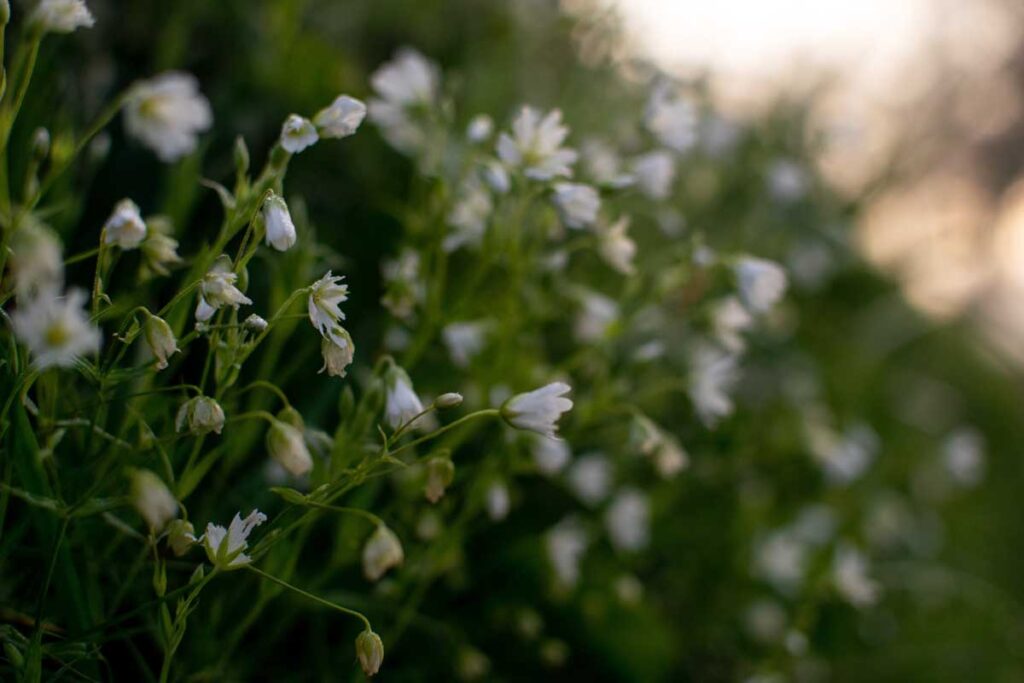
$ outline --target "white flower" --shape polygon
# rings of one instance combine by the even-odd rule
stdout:
[[[278,194],[271,194],[264,203],[262,209],[262,214],[265,226],[265,237],[266,243],[279,251],[286,251],[296,243],[296,231],[286,203]]]
[[[618,551],[635,552],[643,549],[649,544],[650,534],[650,515],[648,498],[640,490],[630,488],[624,489],[616,495],[606,512],[605,521],[611,543]]]
[[[738,353],[744,351],[745,343],[741,333],[753,326],[754,321],[752,316],[736,297],[730,296],[714,304],[711,313],[713,330],[716,338],[725,349],[733,353]]]
[[[590,506],[595,506],[607,497],[612,483],[612,475],[611,466],[607,458],[600,454],[589,454],[581,457],[574,462],[567,475],[568,482],[571,489],[582,502]]]
[[[579,565],[588,544],[588,540],[586,532],[575,518],[567,518],[560,522],[546,533],[545,540],[546,549],[557,579],[560,584],[567,588],[574,587],[578,580],[580,572]]]
[[[554,382],[532,391],[516,395],[507,400],[500,408],[502,417],[513,427],[538,433],[551,438],[556,438],[557,422],[561,415],[573,408],[573,402],[563,396],[572,389],[569,385],[563,382]]]
[[[406,319],[411,317],[417,304],[424,300],[426,293],[425,283],[420,276],[421,257],[417,249],[405,248],[394,258],[384,260],[381,266],[381,272],[386,285],[386,291],[380,302],[396,317]]]
[[[236,310],[242,304],[249,305],[253,302],[241,292],[235,285],[239,275],[233,272],[231,261],[225,256],[221,256],[203,278],[200,285],[201,294],[195,317],[202,321],[208,320],[212,315],[214,311],[224,306],[230,306]]]
[[[841,543],[836,549],[833,567],[833,581],[838,592],[855,607],[863,607],[873,605],[878,599],[880,590],[878,584],[869,577],[868,570],[868,562],[864,555],[855,547],[848,543]]]
[[[568,444],[563,440],[559,440],[537,436],[533,441],[531,451],[534,463],[539,471],[548,476],[552,476],[562,471],[568,464],[572,455]]]
[[[25,221],[14,233],[11,240],[11,262],[16,290],[20,297],[30,297],[34,294],[45,289],[57,290],[63,287],[64,277],[63,257],[61,244],[55,233],[48,227],[32,219]]]
[[[394,430],[424,411],[423,404],[413,389],[411,380],[405,370],[393,365],[387,372],[385,377],[386,391],[386,399],[385,414],[387,422]]]
[[[402,152],[411,153],[421,149],[428,141],[428,133],[422,122],[423,115],[434,105],[437,98],[440,81],[439,68],[416,50],[405,48],[397,53],[394,59],[381,66],[371,77],[371,84],[378,97],[369,101],[369,117],[379,128],[389,143]]]
[[[160,532],[166,524],[176,517],[178,509],[178,503],[164,482],[154,473],[145,469],[136,469],[131,472],[130,497],[132,504],[142,517],[153,532]]]
[[[378,673],[383,661],[384,653],[382,641],[378,634],[370,630],[364,630],[357,637],[355,646],[358,660],[366,676],[370,677]]]
[[[281,147],[291,154],[296,154],[316,143],[319,138],[316,128],[312,122],[305,118],[296,114],[290,114],[282,125],[279,142]]]
[[[597,218],[600,207],[600,197],[597,191],[591,186],[577,183],[559,182],[554,185],[554,193],[552,200],[566,225],[571,228],[580,229],[592,224]]]
[[[442,339],[447,348],[453,363],[460,368],[468,367],[469,363],[484,347],[489,326],[486,322],[477,321],[475,322],[461,322],[451,323],[442,329]]]
[[[225,416],[222,408],[214,399],[204,396],[197,396],[183,403],[176,416],[175,423],[176,431],[181,432],[187,427],[190,433],[199,436],[212,432],[220,434],[225,422]]]
[[[144,323],[143,330],[145,341],[157,362],[156,366],[159,371],[168,367],[168,357],[179,351],[173,331],[165,320],[155,315],[148,315]]]
[[[128,133],[153,150],[163,162],[172,162],[190,153],[196,148],[198,134],[208,129],[212,123],[212,114],[208,100],[198,90],[198,82],[192,75],[180,72],[168,72],[134,85],[125,106],[125,125]]]
[[[169,219],[163,216],[156,216],[149,219],[146,224],[147,232],[146,238],[141,245],[141,250],[145,265],[154,272],[164,276],[169,275],[169,266],[181,263],[182,259],[177,252],[179,242],[171,236],[172,227]]]
[[[444,495],[448,486],[452,483],[455,473],[454,465],[449,457],[438,456],[429,459],[426,465],[426,482],[424,488],[424,493],[427,500],[432,503],[437,503]]]
[[[292,476],[300,476],[310,471],[313,466],[313,461],[308,449],[305,444],[301,430],[281,420],[274,420],[266,434],[266,446],[271,457],[289,472]]]
[[[101,331],[91,322],[83,309],[87,296],[80,290],[71,290],[61,297],[54,289],[47,288],[24,300],[19,300],[17,309],[11,316],[14,333],[28,348],[33,357],[33,364],[40,369],[54,366],[69,367],[81,356],[98,351],[101,344]]]
[[[776,199],[783,202],[791,202],[796,201],[804,197],[808,191],[809,183],[808,175],[805,169],[795,161],[787,159],[779,159],[772,163],[768,170],[768,188],[771,195]]]
[[[377,581],[391,568],[401,565],[404,560],[404,552],[400,541],[395,533],[385,525],[379,524],[364,546],[362,560],[364,574],[368,580]]]
[[[575,320],[574,333],[578,341],[586,344],[599,342],[607,338],[620,317],[617,303],[612,299],[592,291],[582,290],[578,296],[581,304],[581,309]]]
[[[598,247],[601,257],[613,268],[624,275],[632,275],[635,271],[633,261],[637,251],[636,243],[628,236],[627,232],[630,224],[629,216],[622,216],[615,223],[600,230]]]
[[[70,33],[81,27],[92,27],[95,22],[91,12],[82,0],[39,0],[29,18],[29,22],[40,26],[44,32]]]
[[[510,497],[508,488],[504,482],[500,481],[496,481],[491,483],[486,492],[486,504],[488,515],[492,521],[500,521],[506,518],[510,509]]]
[[[838,435],[825,424],[812,421],[807,424],[813,453],[822,464],[827,480],[835,484],[844,485],[854,482],[864,474],[876,456],[879,444],[878,436],[869,426],[862,424],[854,425],[842,435]]]
[[[469,141],[475,143],[480,143],[485,141],[491,136],[494,126],[493,120],[487,114],[478,114],[472,118],[467,127],[466,136]]]
[[[354,356],[354,343],[346,329],[336,325],[333,329],[334,333],[332,338],[324,337],[321,344],[322,355],[324,360],[324,365],[319,372],[327,371],[329,376],[346,377],[346,368],[352,363]],[[339,343],[335,342],[334,338],[337,338]]]
[[[663,150],[659,150],[648,153],[636,158],[633,163],[633,172],[636,179],[636,183],[641,192],[651,199],[656,200],[666,199],[670,195],[676,172],[675,161],[672,154]]]
[[[754,571],[784,593],[792,593],[803,580],[808,561],[808,547],[788,531],[776,531],[756,545],[754,556]]]
[[[321,138],[343,138],[354,134],[366,116],[367,109],[365,104],[359,100],[346,95],[339,95],[331,104],[316,114],[313,120]]]
[[[253,510],[243,521],[237,513],[227,529],[212,522],[208,524],[201,540],[209,560],[219,570],[235,570],[243,567],[251,562],[251,558],[244,552],[248,546],[247,540],[253,529],[266,521],[268,517],[257,510]]]
[[[770,310],[784,295],[787,285],[787,278],[785,270],[778,264],[772,261],[755,257],[747,256],[738,259],[734,266],[734,270],[738,283],[740,297],[746,307],[753,313],[764,313]]]
[[[497,153],[503,163],[514,169],[522,169],[525,176],[535,180],[549,180],[556,177],[569,177],[572,173],[571,166],[577,159],[577,151],[561,146],[568,134],[568,128],[563,125],[561,111],[557,109],[551,111],[542,118],[540,112],[532,107],[524,106],[512,124],[512,135],[503,132],[499,137],[497,145]]]
[[[330,270],[311,286],[308,301],[308,313],[310,321],[323,337],[330,339],[337,345],[341,346],[345,343],[344,336],[339,333],[340,322],[346,318],[339,306],[348,299],[348,286],[340,283],[344,276],[333,276]]]
[[[689,466],[690,459],[688,454],[682,446],[673,438],[663,435],[660,447],[655,453],[654,458],[655,469],[662,478],[671,479]]]
[[[475,176],[471,176],[467,181],[463,182],[460,188],[458,199],[447,216],[447,222],[455,231],[451,234],[446,236],[443,241],[445,251],[451,252],[465,245],[479,245],[486,229],[487,223],[493,211],[493,203],[490,195]]]
[[[634,183],[634,178],[631,174],[623,172],[621,168],[621,160],[617,152],[608,144],[600,140],[590,139],[581,146],[581,154],[582,162],[590,179],[598,185],[615,189],[627,187]]]
[[[689,395],[702,422],[709,428],[714,427],[720,419],[732,414],[734,406],[729,394],[738,377],[738,364],[736,356],[705,345],[701,345],[696,348],[691,357],[689,385]]]
[[[114,211],[103,226],[104,244],[114,244],[123,249],[133,249],[139,246],[147,235],[147,227],[140,213],[139,207],[130,199],[123,199],[115,205]]]
[[[981,482],[985,472],[985,446],[983,437],[976,429],[969,427],[961,427],[949,435],[942,446],[943,462],[947,470],[956,482],[961,485],[971,487]]]
[[[511,188],[511,181],[507,169],[497,160],[491,159],[483,164],[480,170],[481,175],[485,182],[492,190],[498,194],[506,194]]]
[[[653,89],[646,108],[645,117],[645,124],[649,131],[665,146],[677,152],[686,152],[697,142],[698,114],[696,106],[690,100],[683,97],[669,83],[661,82]]]

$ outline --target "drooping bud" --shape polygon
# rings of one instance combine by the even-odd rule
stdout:
[[[122,199],[115,207],[113,212],[103,227],[104,244],[114,244],[123,249],[132,249],[138,247],[146,237],[147,227],[141,216],[139,208],[131,199]]]
[[[374,631],[368,629],[361,632],[357,638],[355,644],[357,657],[364,672],[368,676],[372,676],[378,673],[382,663],[384,655],[382,640]]]
[[[175,422],[176,430],[180,432],[187,427],[189,432],[194,435],[199,436],[214,432],[220,435],[225,422],[225,416],[222,408],[214,399],[204,396],[197,396],[187,401],[180,408],[177,414]]]
[[[143,331],[146,342],[157,361],[156,366],[159,371],[168,367],[168,358],[180,350],[177,346],[176,339],[168,323],[163,319],[154,315],[148,315],[144,324]]]
[[[164,482],[153,472],[143,469],[136,469],[131,472],[130,500],[132,504],[153,532],[158,532],[163,529],[165,525],[177,515],[178,503]]]
[[[321,347],[324,363],[319,372],[327,371],[329,376],[346,377],[346,368],[352,363],[354,356],[354,344],[349,333],[338,325],[330,337],[323,337]]]
[[[252,314],[247,317],[243,323],[244,327],[250,331],[258,334],[264,331],[268,326],[268,322],[260,316],[255,314]]]
[[[445,409],[459,406],[463,401],[463,397],[461,394],[454,392],[450,392],[442,394],[435,401],[436,408]]]
[[[391,568],[401,565],[404,560],[404,553],[399,539],[387,526],[380,524],[366,542],[363,552],[362,559],[364,574],[370,581],[377,581]]]
[[[446,489],[453,481],[455,470],[454,465],[449,457],[435,457],[428,460],[426,467],[427,478],[424,490],[425,497],[432,503],[436,503],[444,496]]]
[[[279,419],[273,422],[266,436],[266,446],[271,456],[290,473],[295,476],[300,476],[310,471],[313,466],[313,460],[305,444],[301,430]]]
[[[185,555],[188,551],[196,542],[196,538],[194,534],[194,526],[189,522],[180,519],[176,519],[170,523],[167,529],[168,535],[167,542],[173,553],[178,557]]]
[[[262,215],[265,226],[265,239],[267,244],[279,251],[286,251],[296,243],[296,231],[286,203],[283,198],[276,194],[271,194],[263,204]]]

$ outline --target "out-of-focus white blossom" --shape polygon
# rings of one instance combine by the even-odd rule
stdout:
[[[805,428],[811,452],[824,468],[826,478],[832,483],[840,485],[848,485],[861,477],[875,458],[880,443],[876,433],[866,425],[855,425],[842,434],[838,434],[825,422],[825,418],[812,412],[805,419]]]
[[[525,393],[515,395],[501,406],[501,415],[510,425],[518,429],[532,431],[554,439],[557,431],[557,422],[561,415],[572,408],[573,402],[565,396],[572,388],[564,382],[554,382],[538,389]]]
[[[169,267],[181,263],[182,259],[177,252],[179,245],[178,241],[171,234],[173,229],[169,219],[165,216],[153,216],[146,221],[147,235],[140,247],[146,268],[160,275],[167,276],[170,272]]]
[[[581,307],[574,324],[574,334],[578,341],[588,344],[599,342],[607,338],[619,319],[619,311],[617,303],[613,299],[591,291],[581,291],[578,296]]]
[[[612,483],[612,477],[611,464],[606,456],[596,453],[582,456],[574,462],[567,474],[568,484],[577,497],[586,505],[594,506],[600,503],[608,496]]]
[[[459,322],[451,323],[442,329],[442,339],[447,348],[453,363],[460,368],[468,367],[471,361],[484,347],[489,326],[485,321],[474,321],[472,322]]]
[[[113,212],[106,222],[103,227],[103,238],[105,244],[113,244],[125,250],[137,248],[146,237],[147,231],[146,224],[142,217],[138,206],[130,199],[125,198],[116,204]]]
[[[628,216],[622,216],[612,224],[599,230],[599,241],[598,250],[603,259],[613,268],[624,275],[632,275],[635,271],[633,261],[637,251],[637,245],[628,235],[630,220]]]
[[[568,227],[578,229],[586,227],[595,222],[601,205],[600,196],[596,189],[588,185],[576,183],[560,182],[554,184],[552,200],[559,212],[563,221]]]
[[[439,457],[430,458],[426,464],[426,481],[424,487],[424,495],[429,502],[436,503],[443,497],[448,487],[453,481],[455,473],[454,465],[449,457]]]
[[[511,188],[511,180],[505,166],[498,161],[492,159],[483,164],[480,170],[481,177],[491,190],[498,194],[507,194]]]
[[[88,28],[93,26],[95,22],[94,18],[83,0],[39,0],[29,16],[29,23],[39,27],[45,32],[64,33],[70,33],[80,28]]]
[[[466,136],[469,141],[475,143],[481,143],[487,140],[492,135],[494,128],[494,123],[491,117],[485,114],[478,114],[472,118],[467,127],[466,132]]]
[[[665,200],[671,192],[676,173],[675,159],[671,153],[663,150],[657,150],[640,156],[633,161],[632,167],[633,175],[636,181],[636,185],[644,195],[654,200]]]
[[[316,126],[309,120],[296,114],[290,114],[282,125],[279,141],[282,148],[291,154],[296,154],[315,144],[319,138]]]
[[[538,471],[548,476],[552,476],[562,471],[568,464],[572,455],[569,445],[565,441],[542,437],[536,437],[531,444],[531,452],[533,461]]]
[[[161,531],[177,515],[178,503],[164,482],[150,470],[142,469],[136,469],[131,472],[130,499],[133,506],[154,533]]]
[[[880,590],[878,584],[870,578],[867,558],[856,547],[848,543],[842,543],[837,548],[835,554],[832,573],[835,586],[840,595],[856,607],[864,607],[872,605],[878,600]]]
[[[271,194],[263,203],[262,212],[265,228],[265,239],[267,244],[279,251],[285,251],[295,244],[297,237],[295,228],[286,203],[283,198],[276,194]]]
[[[712,428],[723,418],[731,414],[734,408],[730,393],[738,377],[738,362],[736,356],[707,345],[699,345],[691,355],[689,383],[689,395],[701,420],[707,427]]]
[[[209,560],[216,568],[223,571],[240,569],[251,562],[251,557],[244,552],[248,547],[247,541],[253,529],[266,521],[268,517],[257,510],[254,510],[243,520],[237,512],[227,529],[212,522],[208,524],[201,540]]]
[[[777,601],[765,598],[752,603],[747,609],[744,616],[745,626],[750,635],[761,643],[768,643],[777,642],[782,636],[785,631],[787,619],[785,611]]]
[[[311,285],[308,300],[308,315],[312,324],[320,333],[323,337],[332,341],[338,346],[342,346],[347,343],[345,337],[341,333],[341,321],[345,320],[345,315],[340,308],[340,304],[348,300],[348,286],[340,283],[344,276],[334,276],[330,270],[325,275]]]
[[[327,371],[328,375],[344,378],[346,376],[347,368],[353,361],[355,348],[350,335],[345,329],[335,325],[333,338],[322,337],[321,347],[324,364],[319,372]]]
[[[509,168],[521,170],[526,177],[536,180],[544,181],[559,177],[570,177],[572,172],[571,165],[578,159],[576,151],[562,146],[569,131],[562,121],[561,110],[555,109],[543,116],[534,107],[524,106],[513,122],[511,135],[504,132],[500,134],[497,145],[498,156]]]
[[[450,253],[463,246],[479,246],[494,208],[490,194],[477,177],[472,176],[460,186],[458,198],[447,217],[447,223],[455,230],[443,239],[443,248]]]
[[[808,562],[807,546],[785,530],[772,533],[755,546],[754,572],[785,593],[790,593],[795,590],[803,580]]]
[[[634,177],[622,170],[622,161],[618,153],[607,142],[592,139],[585,142],[581,148],[581,161],[589,179],[599,186],[618,189],[633,185]]]
[[[733,353],[741,353],[745,348],[746,344],[742,334],[753,325],[754,320],[750,313],[735,296],[730,296],[715,303],[712,308],[711,314],[713,331],[718,342],[727,350]]]
[[[650,515],[648,497],[638,489],[628,488],[617,493],[605,514],[605,522],[611,543],[618,551],[633,552],[643,550],[649,544],[650,534]]]
[[[233,267],[229,258],[221,255],[203,278],[200,287],[200,298],[196,313],[196,319],[204,322],[210,319],[215,311],[224,306],[229,306],[236,309],[241,305],[248,305],[253,302],[235,286],[239,276],[233,272]]]
[[[786,272],[779,264],[769,260],[750,256],[745,256],[738,259],[733,268],[737,280],[740,298],[746,307],[753,313],[760,314],[768,312],[784,295],[787,285]]]
[[[390,569],[401,565],[404,560],[404,552],[400,541],[395,533],[385,525],[379,524],[364,546],[362,556],[363,571],[367,579],[371,581],[377,581]]]
[[[266,433],[266,446],[271,457],[289,472],[293,476],[301,476],[309,472],[313,466],[313,461],[304,440],[302,431],[298,428],[281,420],[274,420]]]
[[[87,297],[82,290],[72,289],[62,296],[53,288],[45,288],[27,298],[19,299],[17,310],[10,316],[15,335],[30,350],[34,366],[39,369],[55,366],[60,367],[70,367],[81,356],[97,352],[101,344],[101,331],[91,322],[83,308]]]
[[[188,428],[189,432],[197,437],[212,432],[220,434],[225,422],[225,415],[222,408],[214,399],[204,396],[197,396],[183,403],[176,416],[175,423],[176,431],[180,432]]]
[[[45,289],[58,290],[63,287],[64,279],[63,257],[61,244],[56,234],[46,225],[30,219],[25,221],[14,233],[11,239],[11,263],[15,284],[19,297],[30,298],[34,294]]]
[[[679,442],[675,439],[666,435],[663,439],[660,448],[655,452],[654,459],[655,469],[662,478],[671,479],[689,467],[690,461],[689,455]]]
[[[796,162],[789,159],[778,159],[770,165],[768,171],[768,188],[771,195],[776,199],[783,202],[794,202],[804,197],[808,191],[810,182],[806,169]]]
[[[976,429],[969,427],[963,427],[956,430],[947,437],[942,446],[942,452],[943,462],[948,472],[957,483],[963,486],[970,487],[977,485],[985,475],[985,446],[983,437]]]
[[[422,402],[413,389],[412,382],[407,373],[401,368],[397,366],[391,366],[385,375],[386,395],[385,416],[387,422],[392,429],[396,429],[423,412],[424,408]]]
[[[340,139],[354,134],[358,129],[367,114],[367,106],[359,100],[346,95],[339,95],[329,106],[319,111],[314,117],[313,122],[316,127],[319,137]]]
[[[692,101],[685,97],[669,83],[662,82],[653,87],[645,112],[645,126],[664,146],[677,152],[685,152],[692,148],[697,141],[699,119],[697,107]]]
[[[426,292],[424,283],[420,277],[421,260],[419,251],[406,247],[396,258],[383,260],[381,267],[382,276],[388,288],[380,301],[396,318],[407,319],[411,317],[417,304],[423,301]]]
[[[163,162],[172,162],[192,152],[197,146],[198,134],[210,128],[212,124],[212,115],[209,102],[198,90],[198,81],[190,74],[179,72],[167,72],[145,81],[140,81],[133,86],[125,105],[125,126],[128,134],[154,150]]]
[[[488,515],[492,521],[500,521],[506,518],[509,512],[511,504],[509,491],[507,485],[502,481],[494,481],[489,486],[486,492],[486,504]]]
[[[578,520],[574,518],[567,518],[560,522],[546,533],[545,542],[548,556],[558,581],[564,588],[573,588],[577,582],[580,574],[580,562],[589,542],[587,534]]]
[[[423,122],[426,115],[436,104],[440,82],[440,74],[437,65],[429,61],[419,52],[410,48],[402,48],[394,58],[377,69],[371,77],[371,84],[378,97],[372,98],[368,105],[369,117],[380,129],[383,135],[392,146],[405,153],[413,153],[423,148],[428,141],[428,131]]]

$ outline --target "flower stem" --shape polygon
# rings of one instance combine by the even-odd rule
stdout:
[[[263,571],[250,564],[247,568],[261,577],[279,585],[322,605],[336,610],[359,619],[363,622],[367,630],[372,630],[371,624],[365,615],[355,610],[349,609],[303,590],[285,581]]]

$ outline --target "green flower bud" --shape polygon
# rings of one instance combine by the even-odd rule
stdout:
[[[361,632],[355,642],[357,657],[364,672],[368,676],[372,676],[378,673],[382,663],[384,655],[383,645],[380,637],[373,631],[368,629]]]

